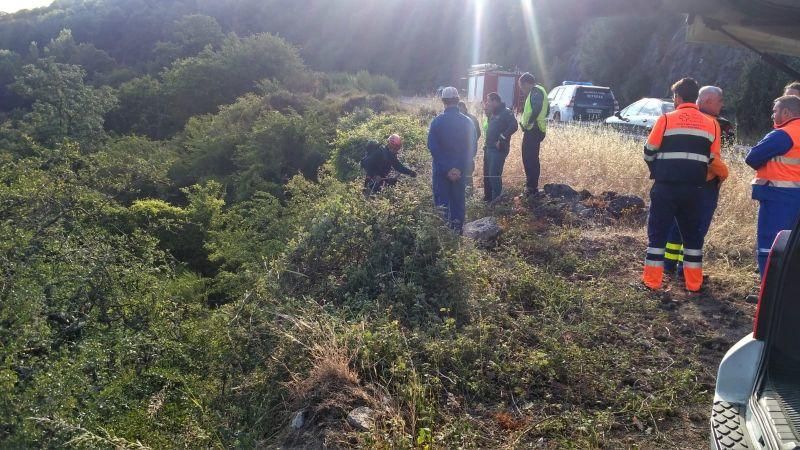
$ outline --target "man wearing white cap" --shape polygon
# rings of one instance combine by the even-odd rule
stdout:
[[[432,183],[435,207],[441,208],[449,227],[460,233],[462,229],[465,217],[465,179],[469,175],[465,173],[471,166],[470,162],[477,149],[477,134],[473,122],[459,111],[458,104],[460,100],[458,90],[454,87],[445,87],[441,93],[441,98],[445,106],[444,112],[437,116],[431,123],[428,137],[428,147],[431,153],[433,161]]]

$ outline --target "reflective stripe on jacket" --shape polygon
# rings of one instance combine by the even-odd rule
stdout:
[[[786,188],[800,188],[800,119],[794,119],[777,128],[787,134],[792,142],[792,146],[785,154],[773,157],[757,170],[756,176],[752,183],[755,185],[762,185]]]
[[[719,125],[716,120],[702,113],[694,103],[683,103],[674,111],[659,117],[650,134],[644,149],[644,158],[650,168],[651,178],[658,182],[702,185],[706,180],[712,160],[720,157],[721,142]]]
[[[529,131],[533,130],[534,126],[537,126],[543,135],[546,131],[547,123],[547,117],[549,110],[549,103],[547,93],[543,87],[537,84],[530,92],[525,102],[521,122],[521,126],[524,131]],[[532,98],[536,89],[541,96],[541,107],[539,110],[534,123],[534,107],[532,103]]]

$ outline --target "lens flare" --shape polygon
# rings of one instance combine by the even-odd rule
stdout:
[[[552,86],[549,79],[547,70],[545,70],[544,57],[544,52],[541,43],[540,28],[534,11],[533,0],[520,0],[526,32],[531,59],[537,65],[531,69],[536,78],[542,81],[545,86]]]
[[[474,0],[473,4],[474,14],[473,39],[472,52],[471,60],[473,65],[481,63],[482,41],[482,37],[484,32],[483,27],[485,6],[486,0]]]

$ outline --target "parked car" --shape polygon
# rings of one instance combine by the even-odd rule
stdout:
[[[674,110],[674,105],[671,99],[647,98],[642,98],[623,109],[614,115],[606,119],[605,123],[622,131],[635,133],[646,134],[652,129],[655,123],[660,116]]]
[[[733,450],[800,449],[800,334],[797,330],[800,319],[800,256],[800,223],[792,232],[782,231],[773,244],[759,295],[752,333],[744,337],[727,352],[719,367],[710,424],[712,450]]]
[[[563,85],[552,89],[548,95],[550,107],[548,118],[557,122],[567,122],[575,120],[592,121],[600,121],[614,114],[618,106],[612,90],[608,87],[595,86],[590,83],[580,83],[565,81]]]

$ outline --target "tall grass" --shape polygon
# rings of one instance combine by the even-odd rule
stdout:
[[[595,195],[605,191],[637,195],[649,202],[649,190],[652,182],[642,156],[644,137],[632,137],[605,126],[577,124],[551,125],[541,149],[542,172],[540,186],[549,183],[565,183],[576,189],[587,189]],[[709,255],[728,262],[742,261],[749,264],[752,260],[755,236],[757,205],[750,197],[750,181],[752,177],[752,170],[744,164],[740,155],[724,149],[723,158],[730,168],[730,177],[723,185],[719,205],[706,242],[706,249]],[[522,132],[513,135],[511,151],[506,162],[504,174],[504,186],[513,192],[523,190],[525,178],[521,154]],[[483,188],[481,181],[483,152],[481,148],[476,159],[476,187]]]

